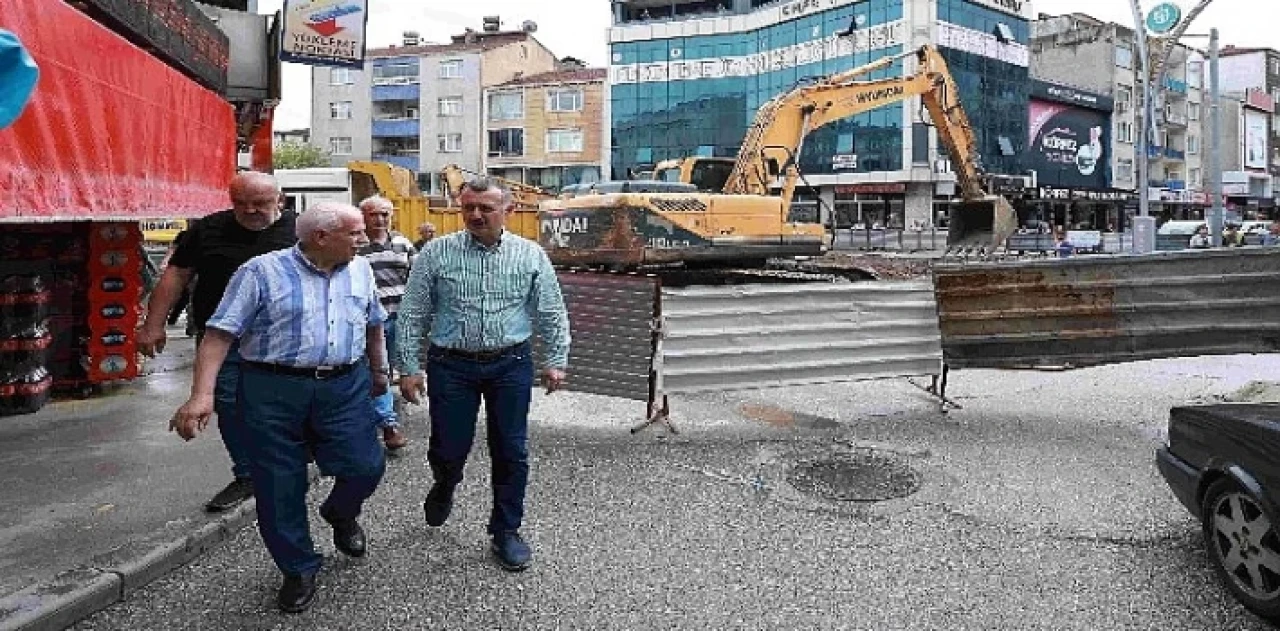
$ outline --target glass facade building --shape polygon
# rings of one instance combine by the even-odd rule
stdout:
[[[730,0],[712,5],[674,0],[664,14],[623,4],[610,35],[610,107],[612,178],[625,178],[652,168],[659,161],[693,155],[734,157],[760,105],[798,85],[930,43],[940,49],[960,87],[962,100],[978,140],[983,168],[989,173],[1024,174],[1021,156],[1026,147],[1029,74],[1030,5],[1016,0]],[[915,98],[830,124],[807,136],[800,158],[801,171],[828,190],[850,182],[905,182],[905,197],[918,196],[917,216],[928,217],[934,194],[938,154],[947,155],[936,143]],[[870,80],[901,76],[906,68],[901,60],[862,79]]]

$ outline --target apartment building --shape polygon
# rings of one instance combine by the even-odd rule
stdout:
[[[1270,49],[1227,47],[1221,52],[1219,65],[1221,90],[1224,96],[1238,102],[1239,119],[1224,112],[1224,119],[1238,128],[1239,134],[1227,136],[1234,140],[1226,152],[1240,157],[1238,168],[1224,168],[1224,185],[1229,203],[1241,205],[1246,208],[1274,213],[1280,193],[1280,127],[1280,112],[1276,112],[1280,99],[1280,52]]]
[[[566,185],[600,181],[608,166],[607,129],[604,125],[606,69],[571,67],[560,70],[523,76],[485,90],[485,169],[490,174],[556,191]]]
[[[990,174],[1021,175],[1027,128],[1030,1],[1017,0],[669,0],[614,0],[614,24],[609,33],[611,61],[609,79],[612,177],[619,178],[651,169],[662,160],[693,155],[734,157],[759,106],[805,80],[823,77],[930,44],[938,47],[955,76],[977,138],[983,165]],[[806,181],[842,223],[856,219],[901,226],[932,222],[946,210],[936,203],[949,199],[955,190],[945,151],[921,111],[919,98],[914,97],[819,128],[807,136],[798,161]],[[878,80],[914,71],[914,60],[906,56],[865,78]]]
[[[1141,123],[1138,116],[1142,107],[1135,33],[1131,27],[1102,21],[1078,12],[1060,16],[1041,15],[1032,25],[1031,50],[1031,73],[1034,78],[1072,87],[1108,98],[1113,104],[1104,147],[1110,158],[1104,190],[1136,193],[1139,186],[1149,186],[1152,212],[1171,218],[1199,218],[1207,205],[1204,140],[1206,109],[1204,104],[1205,58],[1201,51],[1178,44],[1170,52],[1165,79],[1157,91],[1157,136],[1147,149],[1150,161],[1149,183],[1137,181],[1136,146]],[[1111,217],[1106,221],[1121,230],[1136,211],[1135,196],[1108,193]]]
[[[351,160],[370,159],[390,162],[418,173],[420,187],[431,195],[444,192],[439,170],[451,163],[479,173],[484,167],[483,98],[485,88],[505,83],[521,75],[555,70],[557,58],[532,35],[537,26],[527,21],[520,31],[499,31],[495,19],[484,32],[469,30],[446,43],[422,43],[416,33],[406,31],[402,44],[367,51],[364,70],[315,67],[312,71],[312,141],[331,152],[333,166],[343,166]]]

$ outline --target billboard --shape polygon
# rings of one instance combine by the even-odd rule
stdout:
[[[1106,113],[1062,104],[1032,99],[1029,103],[1030,121],[1027,167],[1036,171],[1039,183],[1059,187],[1089,189],[1104,189],[1108,187],[1108,158],[1106,154],[1108,121]]]
[[[1244,110],[1243,140],[1243,163],[1245,168],[1263,170],[1267,168],[1267,118],[1265,113],[1251,110]]]
[[[285,0],[283,11],[283,27],[281,31],[281,60],[315,66],[339,66],[362,68],[364,60],[368,6],[367,0]]]

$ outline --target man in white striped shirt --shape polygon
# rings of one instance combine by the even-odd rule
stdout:
[[[390,230],[390,221],[395,209],[390,200],[380,196],[373,196],[362,201],[359,206],[364,218],[366,235],[369,243],[360,249],[359,254],[368,260],[375,276],[379,298],[388,315],[384,327],[388,357],[395,357],[396,340],[395,333],[397,315],[416,251],[412,243],[405,237]],[[374,400],[379,419],[384,444],[389,454],[395,454],[409,442],[401,430],[393,392],[389,390]]]

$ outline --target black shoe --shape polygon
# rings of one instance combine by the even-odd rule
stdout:
[[[206,511],[211,512],[222,512],[234,507],[253,496],[253,488],[251,480],[247,478],[237,477],[232,482],[219,492],[205,505]]]
[[[503,569],[514,572],[523,571],[530,566],[532,559],[532,550],[516,531],[495,534],[492,539],[491,549]]]
[[[322,514],[323,518],[330,524],[333,530],[335,547],[347,556],[358,558],[365,556],[367,549],[367,539],[364,531],[356,520],[336,521],[329,519]]]
[[[441,485],[435,484],[430,490],[424,502],[424,511],[427,524],[433,527],[440,527],[446,522],[451,512],[453,500],[451,491],[446,491]]]
[[[287,613],[300,613],[308,609],[313,602],[316,591],[316,573],[297,575],[285,575],[282,586],[279,590],[277,602],[280,609]]]

